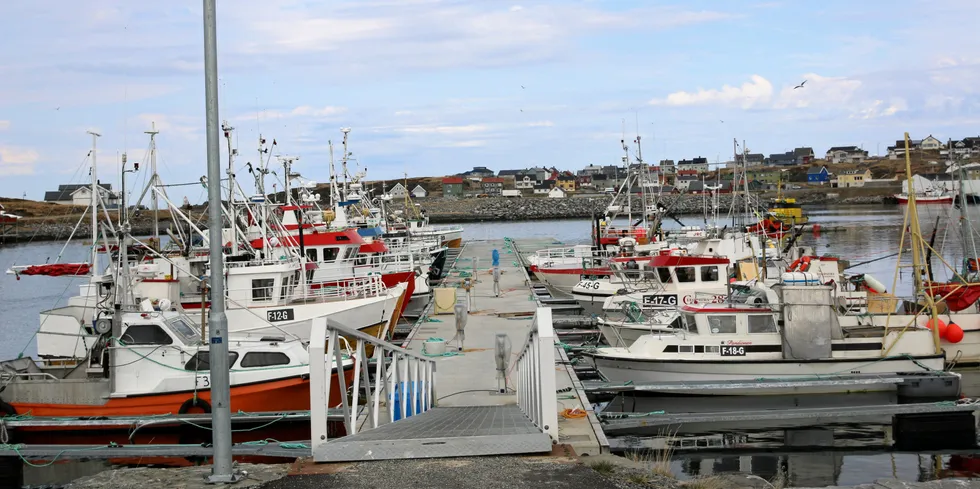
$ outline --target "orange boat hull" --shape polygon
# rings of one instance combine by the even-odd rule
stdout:
[[[462,245],[462,238],[460,237],[461,238],[457,238],[443,242],[442,245],[447,247],[448,248],[460,248]]]
[[[184,404],[194,399],[194,391],[114,398],[101,405],[52,404],[38,403],[11,403],[18,414],[30,413],[34,417],[90,417],[113,416],[141,416],[171,414],[183,414],[187,412],[205,413],[204,406],[211,407],[211,390],[197,390],[197,400],[207,403],[188,408]],[[231,412],[259,412],[298,411],[310,409],[310,389],[308,376],[299,376],[290,378],[231,387]],[[332,376],[330,397],[340,406],[341,392],[338,375],[336,371]],[[344,371],[347,386],[351,385],[354,373],[352,366],[348,366]]]

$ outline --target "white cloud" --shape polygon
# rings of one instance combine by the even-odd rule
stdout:
[[[11,176],[20,175],[30,175],[34,173],[34,165],[40,157],[34,149],[11,146],[0,146],[0,174]]]
[[[466,140],[462,141],[446,142],[436,143],[433,147],[456,148],[466,148],[483,147],[487,145],[489,141],[483,140]]]
[[[555,124],[551,121],[547,120],[543,121],[539,121],[531,122],[526,123],[526,126],[531,127],[553,127],[554,125]]]
[[[863,108],[858,109],[855,113],[850,116],[851,119],[873,119],[892,116],[900,111],[904,111],[908,109],[907,103],[902,99],[894,99],[889,104],[882,100],[875,100],[868,104]]]
[[[293,116],[306,116],[322,118],[338,115],[347,111],[345,107],[327,106],[320,108],[316,108],[309,106],[298,106],[289,113]]]
[[[468,125],[419,125],[407,126],[395,128],[395,131],[400,132],[418,134],[437,134],[444,135],[467,134],[483,132],[488,130],[487,125],[475,124]]]
[[[0,120],[0,130],[8,130],[11,124],[9,120]]]
[[[752,75],[751,81],[743,83],[739,88],[725,84],[721,89],[699,89],[695,92],[678,91],[670,94],[663,99],[654,99],[648,102],[652,105],[685,106],[706,105],[716,105],[749,108],[770,102],[773,95],[773,86],[767,79],[759,75]]]
[[[787,86],[782,89],[775,103],[775,108],[793,108],[837,106],[849,104],[856,93],[862,86],[861,80],[839,77],[826,77],[813,73],[804,74],[801,80],[807,80],[803,87],[798,89],[793,86]]]
[[[425,1],[421,2],[388,2],[383,9],[369,2],[336,2],[325,8],[309,5],[302,7],[261,5],[262,16],[253,16],[254,9],[244,6],[229,13],[230,22],[247,34],[233,48],[246,55],[273,53],[278,57],[291,56],[290,61],[325,68],[338,65],[348,73],[381,68],[389,72],[394,68],[438,68],[468,66],[512,66],[549,59],[565,54],[579,54],[574,40],[601,31],[620,29],[666,29],[721,20],[734,17],[728,13],[709,11],[693,11],[669,7],[649,7],[627,10],[602,9],[586,5],[547,4],[502,6],[491,2],[462,2]],[[317,53],[330,53],[321,58]]]

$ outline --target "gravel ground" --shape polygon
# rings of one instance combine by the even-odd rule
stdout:
[[[95,475],[79,479],[66,486],[70,489],[101,489],[105,488],[126,489],[208,489],[220,486],[206,484],[204,480],[211,472],[211,465],[205,466],[178,468],[125,468],[105,471]],[[229,488],[256,488],[268,482],[285,477],[290,468],[288,464],[269,465],[261,464],[238,464],[238,468],[247,473],[247,477]]]
[[[556,487],[590,489],[594,488],[633,489],[650,486],[633,485],[613,478],[607,478],[571,458],[535,457],[473,457],[472,458],[382,461],[356,463],[341,467],[334,467],[335,471],[330,473],[291,476],[264,484],[261,489],[296,489],[330,487],[341,487],[347,489],[375,489],[385,487],[503,489]]]

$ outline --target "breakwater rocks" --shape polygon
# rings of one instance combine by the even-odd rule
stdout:
[[[61,241],[66,240],[70,237],[75,226],[75,222],[48,222],[37,220],[19,222],[11,231],[15,234],[0,237],[0,243],[23,243],[35,241]],[[137,236],[147,236],[153,233],[153,223],[148,220],[139,220],[131,223],[132,235]],[[74,231],[73,239],[87,242],[91,240],[91,228],[88,219]],[[161,233],[170,226],[170,222],[161,220],[160,226]]]
[[[612,196],[597,196],[588,197],[575,197],[556,199],[537,197],[511,198],[492,198],[449,200],[433,200],[421,202],[422,207],[427,213],[433,223],[467,222],[478,221],[509,221],[576,218],[589,218],[593,216],[602,216],[612,201]],[[674,194],[662,197],[659,203],[677,215],[702,214],[705,204],[705,197],[700,195]],[[885,202],[885,196],[864,196],[831,199],[824,193],[811,192],[794,198],[802,205],[851,204],[881,204]],[[723,194],[718,197],[718,204],[723,213],[732,206],[732,194]],[[640,214],[643,210],[639,197],[632,202],[632,211]]]

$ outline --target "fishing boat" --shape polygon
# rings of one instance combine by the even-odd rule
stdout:
[[[0,397],[0,408],[7,414],[29,414],[34,417],[63,417],[140,416],[211,412],[209,346],[202,338],[192,318],[175,310],[158,310],[146,303],[140,308],[122,312],[105,312],[93,323],[83,323],[78,316],[58,314],[57,320],[74,323],[77,333],[72,340],[87,347],[76,357],[21,358],[0,362],[0,381],[5,387]],[[303,342],[274,336],[252,339],[233,334],[228,337],[232,411],[255,412],[309,410],[309,355]],[[341,396],[338,375],[344,375],[348,386],[353,378],[353,362],[348,357],[339,368],[334,364],[331,396]],[[39,350],[47,350],[43,344],[49,337],[38,335]],[[54,320],[55,313],[47,311],[47,320]]]
[[[915,202],[918,204],[952,204],[954,199],[953,194],[943,189],[934,188],[915,193]],[[909,196],[908,192],[904,192],[895,196],[897,199],[899,204],[904,205],[909,204]]]
[[[891,330],[879,338],[844,337],[833,310],[829,307],[832,285],[786,285],[770,288],[760,285],[732,295],[731,301],[721,304],[696,304],[682,307],[680,325],[671,331],[658,331],[644,335],[627,347],[600,348],[591,354],[600,373],[611,382],[655,383],[689,381],[715,381],[809,379],[842,374],[889,374],[943,370],[945,355],[935,350],[930,331],[925,329]],[[834,385],[818,385],[796,393],[832,393],[842,388]],[[723,395],[723,391],[701,390],[699,395]],[[780,391],[761,389],[754,394],[773,394]],[[867,388],[891,388],[885,386]]]

